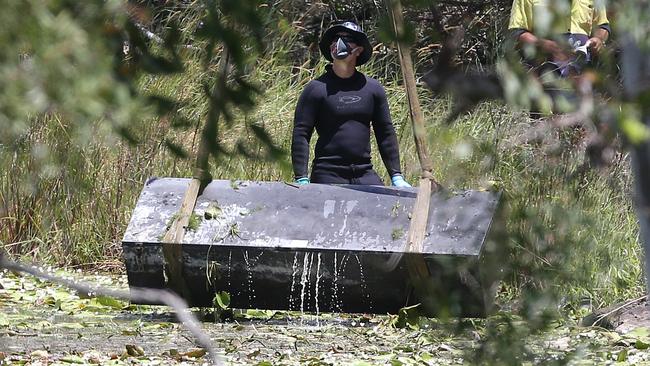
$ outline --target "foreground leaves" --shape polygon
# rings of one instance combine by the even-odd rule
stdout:
[[[395,316],[381,316],[333,314],[311,315],[292,312],[249,310],[234,310],[234,323],[220,323],[204,322],[204,326],[228,363],[235,365],[440,365],[467,364],[488,336],[488,329],[499,329],[498,318],[458,320],[444,322],[417,316],[412,309],[404,309],[403,313]],[[124,365],[136,363],[145,365],[205,363],[205,350],[196,348],[191,338],[176,324],[169,322],[174,319],[165,307],[133,306],[109,299],[83,298],[47,283],[0,272],[0,335],[7,350],[0,354],[0,361],[13,364],[30,363],[93,364]],[[625,335],[595,327],[578,327],[567,321],[555,324],[552,329],[522,339],[526,350],[533,356],[534,364],[557,362],[600,364],[650,364],[650,329],[639,328]],[[97,281],[118,287],[126,286],[122,277],[91,276]],[[513,326],[525,328],[526,323],[513,317]],[[481,364],[490,363],[490,359],[482,359]],[[206,313],[205,319],[213,319]]]

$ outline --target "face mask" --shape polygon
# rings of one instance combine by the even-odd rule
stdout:
[[[352,49],[350,45],[341,38],[338,38],[337,42],[336,43],[336,47],[334,52],[332,52],[332,56],[337,59],[344,59],[350,55],[353,51],[357,49],[357,48]]]

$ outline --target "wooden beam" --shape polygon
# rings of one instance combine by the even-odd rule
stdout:
[[[415,143],[422,172],[422,177],[419,183],[418,193],[412,214],[407,242],[411,251],[420,251],[426,227],[431,192],[437,190],[438,186],[432,175],[433,166],[426,143],[426,132],[423,115],[417,92],[412,59],[409,46],[397,41],[400,62],[406,90]],[[402,6],[399,0],[388,0],[390,7],[395,31],[399,39],[403,39],[404,29],[404,22]]]
[[[402,43],[404,32],[404,22],[402,6],[399,0],[387,0],[391,14],[394,29],[398,39],[397,45],[402,73],[406,90],[415,143],[422,172],[415,203],[411,215],[411,220],[407,236],[407,246],[406,251],[418,253],[422,251],[422,246],[427,225],[431,194],[433,190],[437,190],[438,186],[432,175],[433,166],[426,143],[426,130],[424,124],[424,119],[417,93],[413,64],[409,45]],[[427,308],[427,290],[430,279],[430,273],[423,256],[407,254],[406,259],[410,278],[417,296],[423,307]]]
[[[207,120],[203,127],[197,154],[193,177],[188,186],[179,210],[172,220],[170,225],[162,240],[163,244],[163,254],[167,268],[167,286],[189,302],[193,302],[183,274],[183,249],[182,244],[186,230],[193,214],[197,198],[211,179],[209,167],[210,146],[216,142],[219,118],[221,111],[212,103]],[[219,63],[219,74],[211,97],[218,100],[221,96],[228,74],[229,54],[227,49],[224,45]]]
[[[415,142],[419,160],[422,170],[431,172],[433,167],[425,141],[426,137],[426,133],[424,125],[424,119],[417,93],[413,64],[409,45],[403,44],[400,40],[397,44],[401,68],[407,95]],[[390,3],[394,29],[399,40],[403,39],[404,33],[404,22],[402,6],[399,0],[386,0]]]

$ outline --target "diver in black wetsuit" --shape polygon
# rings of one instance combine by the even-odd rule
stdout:
[[[314,183],[383,185],[382,180],[373,169],[371,162],[370,131],[371,123],[382,159],[391,177],[392,185],[400,187],[410,187],[401,174],[398,144],[394,128],[391,121],[386,95],[382,86],[374,79],[368,77],[356,70],[356,66],[366,63],[373,52],[368,39],[358,25],[352,22],[343,22],[331,26],[324,34],[319,44],[322,55],[333,63],[326,67],[326,73],[307,84],[299,99],[295,113],[291,153],[296,182],[300,184]],[[311,175],[308,179],[309,142],[315,128],[318,134]]]

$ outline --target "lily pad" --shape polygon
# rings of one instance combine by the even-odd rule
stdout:
[[[105,296],[99,296],[95,299],[102,305],[110,307],[114,309],[120,310],[125,308],[127,305],[121,301],[118,300],[114,298]]]
[[[84,359],[78,356],[74,355],[68,355],[61,358],[60,361],[66,363],[79,364],[83,364],[85,363]]]

